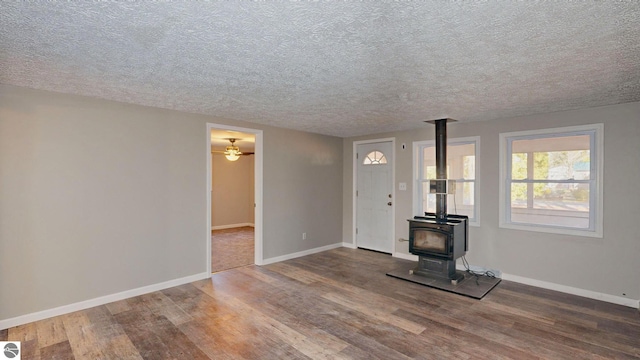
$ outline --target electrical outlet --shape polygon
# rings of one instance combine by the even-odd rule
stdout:
[[[307,234],[305,231],[303,234],[302,232],[302,240],[306,240]]]
[[[403,182],[399,183],[399,190],[404,191],[408,190],[407,189],[407,184]]]

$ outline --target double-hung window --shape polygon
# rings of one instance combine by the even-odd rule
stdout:
[[[479,164],[479,155],[480,137],[469,137],[467,138],[452,138],[447,140],[447,178],[455,181],[455,193],[447,195],[447,212],[453,214],[468,215],[471,225],[479,225],[477,184]],[[435,146],[435,140],[428,141],[414,142],[415,166],[415,176],[416,182],[414,210],[416,214],[421,215],[425,212],[436,212],[436,195],[429,192],[429,180],[436,179]]]
[[[500,226],[506,228],[597,237],[602,237],[602,212],[603,124],[591,125],[529,131],[504,133],[500,133]]]

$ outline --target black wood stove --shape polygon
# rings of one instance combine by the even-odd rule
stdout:
[[[461,280],[463,275],[456,273],[456,259],[464,255],[468,248],[468,216],[448,214],[445,221],[437,221],[436,213],[425,213],[425,216],[417,216],[409,220],[410,225],[409,248],[410,253],[420,256],[418,266],[412,273],[420,275],[443,277],[457,281]]]
[[[418,267],[410,273],[427,276],[432,276],[449,279],[455,284],[464,278],[463,273],[456,273],[456,259],[464,255],[468,249],[468,216],[447,214],[447,194],[454,186],[447,180],[446,167],[446,141],[447,137],[446,128],[447,122],[456,121],[451,119],[442,119],[427,122],[436,124],[436,164],[437,180],[430,180],[430,192],[436,195],[436,212],[414,217],[408,220],[410,225],[409,248],[410,253],[419,256]]]

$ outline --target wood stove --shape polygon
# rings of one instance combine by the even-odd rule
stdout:
[[[468,248],[468,216],[448,214],[445,221],[439,221],[436,213],[425,213],[425,216],[417,216],[409,220],[410,227],[409,238],[409,252],[419,256],[418,267],[412,272],[418,275],[436,276],[458,281],[463,277],[456,273],[456,259],[464,255]]]
[[[427,213],[423,216],[417,216],[409,220],[410,225],[409,248],[410,253],[419,256],[418,267],[411,273],[419,275],[442,277],[451,280],[454,284],[463,279],[465,275],[456,272],[456,259],[464,255],[468,248],[468,216],[447,214],[447,194],[452,187],[447,179],[446,168],[446,141],[447,137],[446,128],[447,122],[456,121],[452,119],[440,119],[427,122],[435,124],[436,130],[436,167],[437,179],[430,181],[430,192],[436,195],[436,213]]]

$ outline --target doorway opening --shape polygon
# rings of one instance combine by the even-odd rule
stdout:
[[[208,185],[207,202],[208,215],[207,220],[207,268],[209,273],[222,271],[253,264],[262,265],[262,131],[216,124],[207,124],[208,151],[207,160],[207,181]]]

